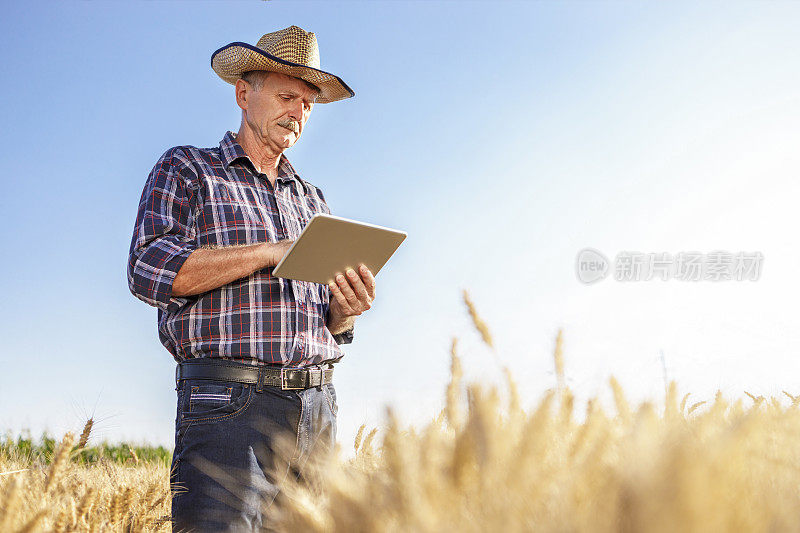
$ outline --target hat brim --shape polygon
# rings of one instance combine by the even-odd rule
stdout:
[[[231,84],[235,84],[244,72],[255,70],[264,70],[282,73],[305,80],[319,88],[321,93],[315,102],[320,103],[327,103],[352,97],[355,93],[342,79],[335,75],[315,68],[281,59],[272,55],[257,47],[241,42],[233,42],[219,49],[212,54],[211,61],[211,66],[220,78]]]

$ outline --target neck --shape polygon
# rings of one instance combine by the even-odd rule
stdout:
[[[265,174],[272,180],[277,179],[279,161],[283,151],[278,151],[270,150],[270,147],[258,141],[255,135],[243,124],[234,138],[240,145],[259,171]]]

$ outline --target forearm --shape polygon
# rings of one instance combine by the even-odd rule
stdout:
[[[249,275],[256,271],[276,264],[274,243],[259,243],[253,245],[216,248],[201,248],[192,252],[181,267],[173,283],[172,297],[189,296],[209,291]]]

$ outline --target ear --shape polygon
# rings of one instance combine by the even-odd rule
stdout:
[[[246,81],[242,79],[238,79],[235,84],[235,94],[237,105],[243,110],[247,110],[247,105],[249,94],[252,88]]]

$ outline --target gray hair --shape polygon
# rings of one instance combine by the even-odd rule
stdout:
[[[274,72],[270,71],[258,70],[253,70],[242,73],[240,77],[249,84],[257,91],[261,90],[266,79]],[[301,80],[312,90],[316,92],[318,97],[321,93],[320,89],[315,85],[305,80]]]

